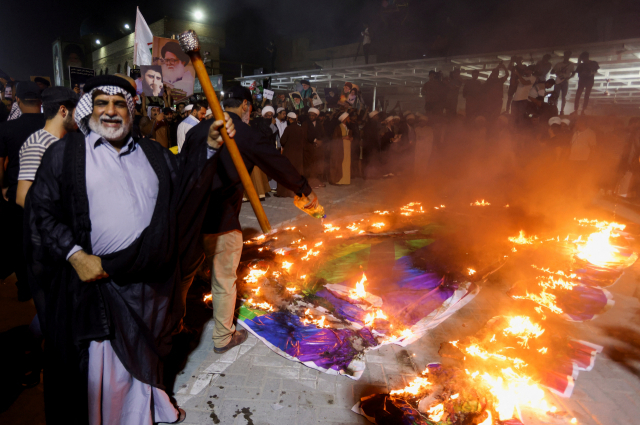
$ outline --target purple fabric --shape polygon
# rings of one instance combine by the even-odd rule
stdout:
[[[351,321],[364,325],[364,321],[366,314],[366,312],[352,304],[334,295],[327,289],[322,289],[316,293],[316,295],[327,300],[335,307],[336,313],[345,318]]]
[[[303,362],[311,361],[325,369],[332,369],[348,373],[348,366],[360,352],[352,347],[350,339],[357,336],[361,337],[368,345],[373,346],[377,344],[368,329],[364,328],[359,331],[326,329],[319,329],[313,324],[305,325],[301,322],[300,318],[290,313],[284,312],[276,312],[244,321],[243,325],[250,327],[256,333],[287,354],[296,358]]]
[[[557,304],[573,321],[584,321],[591,320],[597,315],[603,313],[608,301],[607,297],[603,290],[597,287],[593,287],[578,285],[571,290],[557,292]]]

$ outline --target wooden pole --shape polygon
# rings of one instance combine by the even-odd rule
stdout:
[[[201,83],[202,88],[214,116],[215,120],[224,120],[224,114],[199,52],[199,42],[195,31],[189,30],[179,35],[179,42],[183,51],[189,55],[194,66],[197,76]],[[263,232],[267,233],[271,231],[271,227],[258,196],[249,174],[234,139],[229,137],[225,125],[221,129],[222,137],[231,157],[246,192],[249,200]]]

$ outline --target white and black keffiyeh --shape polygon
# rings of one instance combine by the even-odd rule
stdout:
[[[22,115],[22,111],[21,111],[17,102],[14,102],[11,109],[8,119],[8,121],[17,119],[18,118]]]
[[[131,118],[133,118],[135,114],[135,107],[133,99],[130,93],[126,90],[120,87],[107,85],[108,86],[100,86],[93,89],[89,92],[84,94],[76,106],[75,116],[75,120],[79,128],[86,137],[91,132],[88,122],[93,112],[93,93],[98,90],[108,95],[122,94],[124,97],[127,103]]]

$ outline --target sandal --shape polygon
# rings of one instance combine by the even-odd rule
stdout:
[[[181,408],[177,408],[179,413],[178,415],[178,419],[174,422],[172,422],[176,424],[184,422],[186,418],[186,412],[185,410]]]

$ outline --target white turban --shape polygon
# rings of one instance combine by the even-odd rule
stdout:
[[[275,116],[275,111],[273,107],[271,106],[265,106],[262,110],[262,116],[264,117],[266,113],[270,112],[274,114]]]
[[[279,107],[276,111],[277,115],[278,114],[282,111],[285,111],[285,108],[281,107]]]
[[[297,119],[297,117],[296,113],[292,112],[289,112],[287,115],[287,117],[294,119]]]
[[[314,113],[318,115],[320,115],[320,111],[318,109],[314,108],[310,108],[308,111],[308,113]]]
[[[369,117],[371,118],[375,116],[379,113],[379,111],[375,111],[375,110],[369,113]]]
[[[190,105],[185,106],[184,111],[191,111],[193,108],[193,104],[188,104]]]
[[[568,125],[572,124],[571,123],[571,121],[569,119],[565,118],[563,119],[561,119],[561,123]]]
[[[348,118],[349,114],[346,112],[344,112],[341,116],[340,114],[339,121],[342,122],[347,118]]]
[[[212,111],[209,107],[206,111],[205,116],[207,116],[212,115]]]
[[[548,123],[550,126],[554,124],[560,125],[562,122],[561,118],[557,117],[553,117],[549,119]]]

